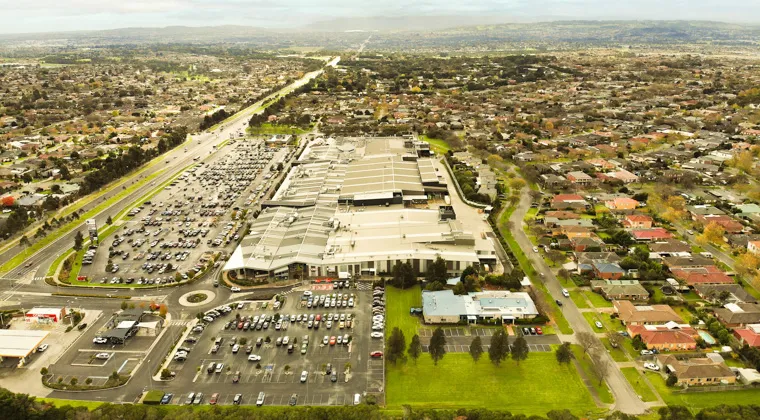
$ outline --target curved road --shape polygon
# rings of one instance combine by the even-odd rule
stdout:
[[[597,348],[601,349],[605,348],[572,300],[563,298],[561,285],[559,281],[540,255],[531,251],[533,246],[523,229],[523,221],[532,201],[530,197],[528,188],[524,188],[518,206],[510,217],[510,221],[515,228],[512,233],[516,241],[525,255],[539,272],[544,273],[544,282],[553,299],[562,299],[564,304],[561,308],[565,317],[575,332],[589,332],[598,340]],[[605,358],[610,366],[606,380],[615,398],[615,403],[613,409],[629,414],[642,414],[648,409],[647,405],[639,398],[607,351],[600,351],[601,357]],[[574,341],[574,335],[569,337],[562,341]]]

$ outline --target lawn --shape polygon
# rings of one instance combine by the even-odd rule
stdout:
[[[448,143],[441,139],[436,139],[428,137],[429,136],[421,136],[421,140],[425,141],[429,143],[432,151],[438,154],[446,154],[451,148]]]
[[[588,302],[585,298],[583,292],[579,290],[573,290],[575,291],[570,291],[570,294],[571,298],[577,307],[582,309],[585,308],[590,308]]]
[[[592,369],[592,363],[590,358],[588,355],[584,355],[583,349],[578,345],[571,345],[571,347],[576,359],[579,363],[591,385],[595,388],[601,402],[609,404],[614,403],[614,398],[605,381],[600,382],[598,378],[594,373]]]
[[[625,362],[629,360],[620,345],[618,348],[613,348],[610,343],[608,338],[604,337],[601,340],[606,349],[613,359],[614,361],[619,362]]]
[[[387,365],[386,403],[388,409],[398,409],[407,404],[417,408],[451,409],[456,408],[482,408],[503,410],[528,415],[544,415],[548,410],[566,408],[578,415],[584,415],[590,410],[598,410],[573,365],[558,365],[553,352],[543,353],[530,353],[526,360],[517,365],[511,360],[504,361],[500,367],[495,367],[486,356],[475,364],[468,353],[449,353],[435,366],[427,353],[423,354],[417,362],[409,361],[398,366]],[[537,378],[551,378],[551,380],[541,380]]]
[[[595,332],[616,331],[623,331],[624,329],[618,320],[611,319],[609,314],[604,313],[584,312],[583,315],[586,319]],[[595,326],[595,321],[601,321],[604,328],[600,329]]]
[[[387,309],[386,314],[387,330],[390,331],[395,327],[399,327],[405,335],[408,343],[413,335],[417,334],[417,330],[420,324],[418,317],[410,314],[409,309],[413,307],[422,307],[421,290],[419,286],[404,290],[389,286],[386,289],[386,295]]]
[[[671,306],[678,315],[678,316],[682,318],[685,323],[688,323],[693,317],[694,319],[694,315],[687,307],[683,306],[678,306],[674,305],[672,306]]]
[[[634,367],[629,367],[625,368],[621,368],[621,371],[636,392],[644,402],[656,401],[657,397],[644,380],[638,370]]]
[[[677,394],[665,384],[665,378],[658,373],[650,372],[646,372],[647,377],[650,381],[661,397],[667,405],[682,405],[688,407],[692,412],[696,412],[704,408],[725,404],[730,405],[745,405],[750,401],[756,401],[760,400],[760,389],[734,391],[716,392],[703,392],[687,394]]]
[[[309,131],[295,126],[278,125],[278,124],[264,123],[257,127],[249,127],[248,131],[252,134],[293,134],[297,135],[302,134]]]
[[[587,298],[592,304],[594,307],[599,308],[611,307],[613,306],[612,302],[608,301],[601,295],[589,290],[584,290],[583,292]]]

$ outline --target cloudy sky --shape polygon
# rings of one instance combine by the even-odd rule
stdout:
[[[209,26],[229,24],[277,28],[296,28],[312,22],[341,17],[369,16],[468,15],[504,16],[506,21],[517,21],[529,19],[694,19],[760,23],[760,0],[468,0],[210,0],[0,0],[0,33],[45,32],[133,27],[185,25],[190,26]]]

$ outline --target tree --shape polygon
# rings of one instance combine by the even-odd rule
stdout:
[[[565,363],[569,363],[573,358],[573,354],[570,348],[570,343],[565,342],[559,346],[555,352],[556,359],[560,364]]]
[[[81,232],[77,230],[74,240],[74,250],[78,251],[82,249],[84,238]]]
[[[527,342],[524,337],[520,336],[514,342],[511,349],[511,356],[514,361],[519,365],[520,361],[527,359],[529,351],[528,347]]]
[[[606,337],[613,348],[617,348],[621,343],[621,335],[618,333],[613,331],[609,331],[606,333]]]
[[[707,243],[720,246],[724,242],[723,238],[725,233],[725,229],[721,226],[714,222],[710,222],[704,229],[702,233],[696,237],[697,242],[703,245]]]
[[[490,346],[488,351],[490,360],[494,365],[499,366],[502,361],[508,357],[510,350],[509,339],[506,333],[503,329],[499,329],[492,337]]]
[[[420,356],[422,352],[422,348],[420,340],[419,335],[415,334],[412,338],[407,351],[408,355],[415,361],[415,365],[417,360]]]
[[[590,350],[594,348],[598,345],[598,341],[593,333],[587,332],[580,332],[576,334],[576,336],[578,342],[584,350],[584,354],[587,354]]]
[[[159,316],[162,316],[160,317],[165,318],[168,311],[167,306],[166,304],[162,304],[160,305],[159,306]],[[243,344],[245,343],[240,343]],[[242,342],[242,339],[241,340]]]
[[[482,345],[482,341],[480,336],[476,336],[472,341],[470,345],[469,352],[474,361],[478,362],[479,359],[484,351]]]
[[[124,302],[123,300],[120,306],[122,310],[126,310],[128,307],[128,303],[125,299]]]
[[[109,215],[106,220],[106,224],[110,225],[114,222],[113,221],[110,215]]]
[[[47,367],[43,367],[40,369],[40,373],[42,376],[46,376],[48,373],[49,372]]]
[[[461,275],[460,276],[460,281],[465,282],[465,280],[468,276],[472,275],[476,275],[477,277],[477,273],[475,269],[471,266],[467,266],[463,271]]]
[[[25,248],[31,245],[31,244],[29,240],[26,236],[27,235],[23,235],[19,240],[19,245],[24,248]]]
[[[666,380],[666,385],[669,386],[675,386],[677,382],[677,377],[673,374],[669,374],[667,379]]]
[[[694,415],[690,412],[688,408],[683,406],[666,406],[658,409],[658,412],[660,420],[689,420],[694,419]],[[705,417],[708,418],[723,418],[723,416],[718,416],[716,417]]]
[[[429,348],[429,352],[434,362],[435,366],[439,360],[443,358],[446,352],[446,339],[442,329],[439,327],[434,330],[434,331],[430,341]]]
[[[77,377],[73,377],[70,379],[70,383],[72,386],[76,386],[78,382],[78,378]]]
[[[447,264],[445,260],[438,256],[428,267],[425,277],[428,283],[436,282],[445,283],[448,278],[447,268]]]
[[[564,261],[565,260],[565,256],[562,252],[555,250],[551,250],[546,253],[547,258],[555,265]]]
[[[460,282],[457,282],[453,289],[453,293],[456,295],[463,295],[467,294],[467,291],[462,281],[458,281]]]
[[[416,275],[412,266],[407,262],[403,263],[397,263],[393,268],[392,273],[393,277],[391,281],[394,286],[404,289],[414,286],[417,282]]]
[[[595,351],[591,353],[592,364],[591,366],[592,370],[599,380],[599,385],[601,385],[603,381],[606,377],[609,371],[610,365],[608,359],[603,356],[600,352]]]
[[[387,340],[386,358],[395,365],[398,360],[403,360],[406,347],[406,343],[404,335],[402,331],[398,327],[394,327],[390,335]]]

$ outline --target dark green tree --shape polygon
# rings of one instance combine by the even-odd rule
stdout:
[[[439,327],[434,330],[434,331],[430,341],[429,348],[429,352],[434,362],[434,365],[437,365],[437,362],[443,358],[446,352],[446,339],[442,329]]]
[[[488,350],[489,358],[494,365],[499,366],[502,361],[507,358],[510,352],[509,338],[504,329],[498,329],[491,338],[491,343]]]
[[[482,341],[480,336],[476,336],[472,341],[470,345],[469,352],[474,361],[478,362],[479,359],[484,351],[482,345]]]
[[[573,357],[573,354],[570,348],[570,343],[565,342],[556,349],[555,353],[556,359],[560,364],[565,363],[570,363]]]
[[[75,235],[74,242],[74,250],[78,251],[82,249],[84,238],[81,232],[77,231]]]
[[[439,256],[429,265],[426,273],[425,278],[428,283],[436,282],[445,283],[448,278],[447,269],[447,262]]]
[[[407,262],[403,263],[397,263],[393,268],[392,273],[393,277],[391,282],[395,286],[403,289],[408,288],[413,286],[417,283],[416,274],[412,266]]]
[[[415,334],[412,338],[407,351],[408,355],[416,362],[420,356],[422,352],[422,348],[420,340],[419,335]]]
[[[387,340],[386,354],[386,358],[395,365],[397,361],[402,360],[403,362],[404,354],[406,347],[406,343],[404,335],[402,331],[398,327],[394,327],[390,335]]]
[[[511,356],[514,361],[519,365],[520,361],[527,359],[529,351],[527,343],[524,337],[520,336],[514,342],[511,349]]]

